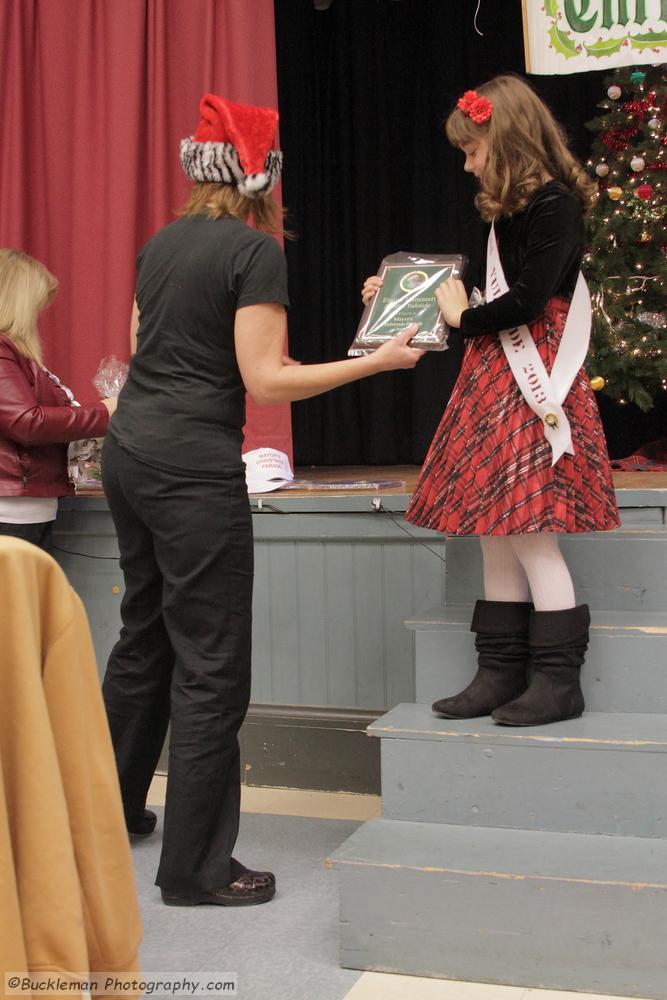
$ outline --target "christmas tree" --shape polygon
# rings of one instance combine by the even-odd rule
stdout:
[[[645,411],[651,408],[658,394],[667,389],[667,347],[664,340],[667,326],[667,129],[667,74],[664,66],[619,69],[605,81],[606,97],[599,104],[602,114],[586,125],[595,135],[588,167],[599,183],[599,198],[589,218],[589,246],[583,265],[594,305],[591,349],[587,363],[589,375],[604,379],[606,393],[620,402],[632,401]]]

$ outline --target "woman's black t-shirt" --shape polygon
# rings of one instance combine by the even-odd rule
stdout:
[[[226,477],[241,471],[242,428],[245,422],[245,391],[236,359],[234,343],[235,310],[252,304],[277,303],[288,306],[286,257],[276,240],[231,217],[215,220],[196,216],[180,218],[155,234],[138,254],[136,297],[140,315],[136,352],[132,358],[128,377],[108,430],[122,447],[146,465],[171,471],[187,471],[208,478]]]

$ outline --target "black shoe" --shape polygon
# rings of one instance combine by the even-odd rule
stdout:
[[[223,887],[216,888],[190,895],[184,894],[174,894],[161,889],[162,900],[166,905],[177,906],[192,906],[206,904],[240,907],[268,902],[275,895],[276,889],[275,876],[270,872],[261,872],[244,869],[242,873],[238,875],[234,881]]]
[[[535,726],[579,718],[585,709],[584,699],[580,684],[580,673],[589,639],[590,615],[588,605],[581,605],[572,609],[532,612],[529,639],[532,675],[529,687],[519,698],[499,707],[492,713],[494,721],[502,725],[515,726]]]
[[[155,829],[157,821],[157,817],[155,813],[149,810],[145,809],[142,815],[133,820],[126,820],[126,824],[128,832],[135,835],[144,836],[150,835]]]
[[[440,717],[451,719],[463,719],[487,716],[495,709],[516,698],[527,689],[526,670],[529,656],[528,641],[529,617],[533,604],[522,602],[480,601],[476,603],[471,629],[476,635],[475,644],[478,654],[478,670],[474,678],[465,690],[454,696],[436,701],[431,708]]]

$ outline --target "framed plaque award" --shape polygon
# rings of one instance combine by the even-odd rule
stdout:
[[[442,351],[447,349],[448,328],[437,305],[435,294],[438,285],[449,277],[462,278],[468,260],[463,254],[421,254],[401,252],[384,257],[377,274],[384,281],[382,286],[365,308],[354,340],[348,352],[352,356],[370,353],[413,322],[419,324],[419,330],[410,343],[420,349]]]

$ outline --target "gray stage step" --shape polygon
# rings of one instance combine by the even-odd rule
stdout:
[[[517,728],[496,725],[489,717],[462,721],[438,719],[426,705],[401,704],[370,726],[368,732],[382,739],[382,811],[385,818],[447,824],[642,837],[667,837],[667,717],[656,715],[585,713],[581,719],[537,727]]]
[[[667,951],[664,946],[667,923],[667,841],[437,825],[376,819],[361,826],[328,861],[339,871],[341,964],[350,968],[511,985],[664,999],[667,991]]]
[[[601,712],[667,713],[667,612],[612,612],[592,610],[591,640],[582,674],[582,685],[588,710]],[[415,676],[416,702],[426,704],[457,693],[469,683],[477,669],[473,634],[469,631],[473,604],[463,607],[436,608],[406,621],[406,627],[415,631]]]
[[[598,608],[622,611],[664,611],[667,607],[667,528],[657,525],[641,530],[620,529],[613,532],[560,536],[560,545],[573,577],[577,601]],[[447,604],[471,604],[483,594],[481,549],[477,537],[448,537],[446,549],[446,576],[445,591]]]

